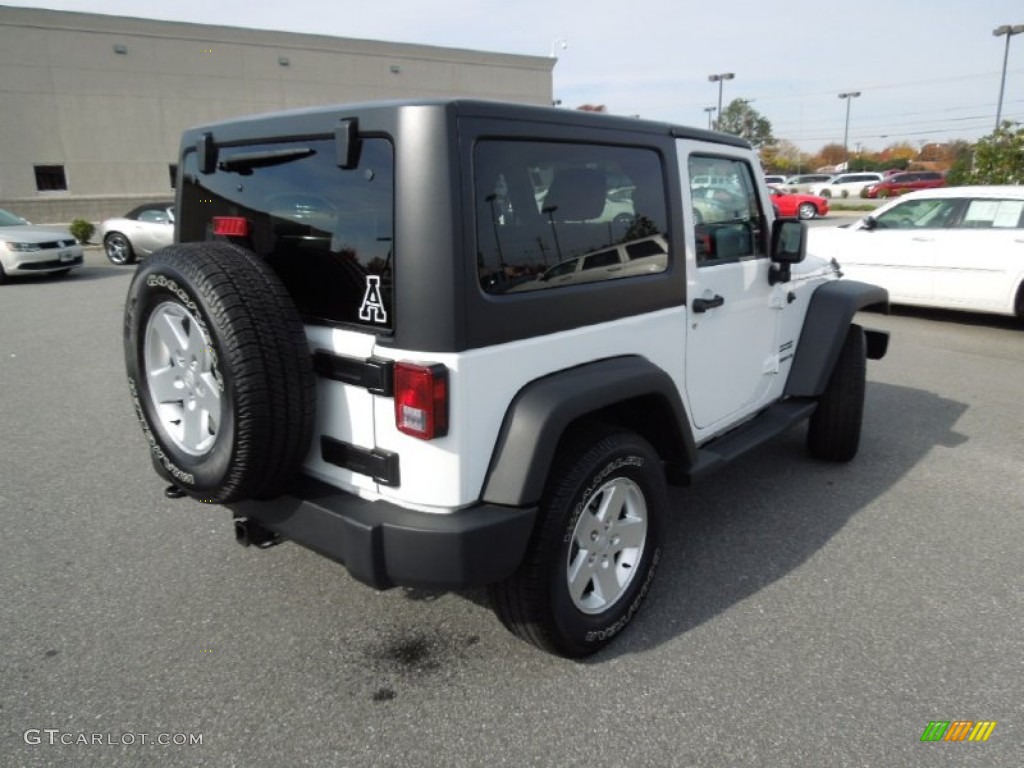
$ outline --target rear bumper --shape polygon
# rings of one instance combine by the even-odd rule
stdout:
[[[236,518],[243,517],[345,566],[355,578],[380,590],[395,586],[449,589],[480,586],[505,579],[513,574],[524,556],[537,512],[535,507],[518,508],[481,504],[446,514],[416,512],[382,501],[368,501],[311,478],[301,477],[288,494],[266,501],[249,500],[229,505]]]

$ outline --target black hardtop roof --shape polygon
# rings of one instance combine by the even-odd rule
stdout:
[[[202,133],[211,132],[216,143],[252,140],[262,138],[330,133],[340,120],[348,117],[381,116],[389,112],[396,116],[401,110],[431,108],[453,112],[454,117],[467,116],[500,120],[526,120],[592,128],[648,133],[749,148],[749,143],[737,136],[663,122],[571,109],[472,99],[404,100],[333,104],[245,116],[189,128],[183,134],[183,145],[192,144]]]

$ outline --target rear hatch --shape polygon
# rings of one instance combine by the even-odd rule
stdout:
[[[197,152],[185,153],[180,180],[179,241],[228,240],[247,247],[265,259],[281,278],[305,323],[312,353],[317,354],[318,373],[327,368],[335,375],[318,377],[317,432],[305,468],[313,474],[350,490],[378,491],[378,483],[388,481],[359,458],[362,452],[371,454],[376,444],[373,400],[376,377],[372,358],[378,337],[393,332],[393,269],[394,151],[386,138],[363,138],[354,168],[339,164],[334,136],[217,147],[215,167],[208,173],[199,172]]]

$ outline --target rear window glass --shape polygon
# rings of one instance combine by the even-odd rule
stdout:
[[[477,144],[474,155],[474,201],[476,213],[477,263],[480,286],[491,294],[541,290],[581,283],[619,279],[666,271],[669,262],[667,215],[661,157],[655,150],[599,145],[544,142],[487,140]]]
[[[198,174],[195,152],[186,157],[182,193],[184,201],[180,237],[182,241],[225,239],[212,233],[213,217],[243,217],[248,223],[248,236],[229,238],[255,251],[279,274],[305,321],[366,326],[389,331],[393,326],[393,233],[394,165],[392,144],[384,138],[363,139],[358,167],[347,171],[338,167],[333,139],[327,139],[219,148],[217,172],[208,175]]]

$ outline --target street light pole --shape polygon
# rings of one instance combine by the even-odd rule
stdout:
[[[844,133],[844,141],[843,141],[846,169],[849,170],[848,134],[851,99],[861,96],[861,92],[845,92],[838,94],[840,99],[846,100],[846,113]]]
[[[716,82],[719,84],[718,93],[718,101],[717,110],[718,118],[716,121],[716,127],[720,127],[720,124],[722,112],[722,105],[723,85],[724,81],[734,79],[735,74],[730,72],[731,73],[722,73],[709,75],[707,79],[711,82]]]
[[[1006,39],[1002,69],[1001,81],[997,109],[995,128],[998,129],[1001,121],[1001,115],[1005,86],[1010,38],[1014,35],[1024,33],[1024,25],[1003,25],[993,30],[993,36],[999,37],[1005,35]]]
[[[712,130],[712,115],[716,110],[716,106],[709,106],[704,108],[704,110],[708,115],[708,130]]]

